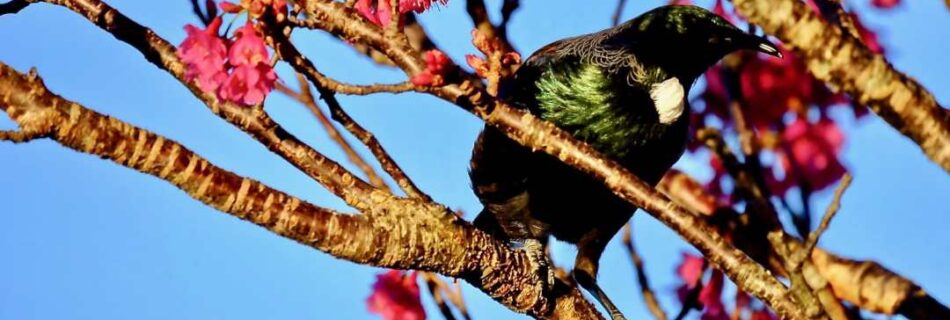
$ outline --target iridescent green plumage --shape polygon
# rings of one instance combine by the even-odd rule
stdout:
[[[683,152],[687,141],[689,112],[685,97],[694,80],[724,55],[737,49],[754,49],[773,54],[778,51],[766,41],[744,33],[720,17],[701,8],[690,6],[666,6],[654,10],[614,28],[554,42],[540,49],[527,59],[502,94],[507,101],[557,125],[625,167],[647,183],[656,184]],[[542,282],[552,281],[542,248],[549,235],[577,245],[578,250],[573,276],[580,285],[592,292],[616,320],[623,317],[597,285],[595,280],[600,256],[609,240],[631,216],[636,208],[615,196],[599,181],[562,163],[558,159],[523,148],[495,129],[486,126],[475,145],[470,175],[474,189],[485,208],[475,221],[476,226],[497,236],[524,243],[526,252],[539,271]]]
[[[631,112],[636,109],[637,105],[624,105],[623,96],[614,91],[616,79],[599,66],[592,64],[549,65],[541,74],[535,83],[537,88],[536,97],[537,108],[542,119],[552,122],[569,131],[576,137],[589,143],[603,153],[619,160],[629,155],[632,150],[662,136],[669,126],[651,120],[649,111],[643,113]],[[658,80],[665,79],[665,75],[657,69],[650,75]],[[649,90],[647,86],[640,85],[642,90]],[[649,104],[644,100],[643,106]]]

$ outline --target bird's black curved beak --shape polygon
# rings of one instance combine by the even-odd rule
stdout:
[[[748,37],[747,49],[755,50],[760,52],[780,58],[784,57],[781,52],[776,45],[767,40],[765,37],[761,37],[750,35]]]

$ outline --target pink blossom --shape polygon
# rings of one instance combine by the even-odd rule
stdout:
[[[219,98],[228,101],[250,106],[259,104],[273,88],[277,78],[269,61],[269,54],[262,38],[258,34],[249,20],[246,25],[235,32],[236,38],[230,46],[228,54],[228,64],[233,68],[218,91]]]
[[[369,21],[379,26],[387,26],[391,20],[392,9],[390,0],[358,0],[353,7]],[[411,11],[420,13],[430,8],[434,1],[443,5],[447,4],[448,0],[399,0],[399,13],[404,14]]]
[[[450,65],[451,61],[442,51],[436,50],[428,50],[425,54],[426,69],[415,75],[410,79],[412,83],[418,86],[438,86],[444,84],[444,75],[447,71]]]
[[[682,254],[682,261],[678,266],[676,272],[678,277],[685,283],[691,287],[695,285],[701,277],[703,272],[704,260],[702,256],[695,255],[684,252]]]
[[[873,6],[883,9],[890,9],[900,4],[901,0],[872,0],[871,2]]]
[[[723,0],[716,0],[716,1],[712,10],[712,12],[713,12],[721,16],[731,23],[735,23],[735,19],[731,14],[727,13],[725,9],[723,4]]]
[[[374,284],[372,293],[367,299],[368,310],[379,315],[385,320],[420,320],[425,319],[425,313],[420,301],[420,290],[416,281],[416,273],[411,273],[407,275],[400,271],[395,270],[391,270],[387,272],[377,276],[377,280]]]
[[[213,92],[220,87],[227,77],[225,66],[227,51],[224,39],[220,38],[217,34],[222,22],[221,16],[214,19],[204,30],[190,24],[184,26],[188,37],[178,46],[177,55],[186,66],[185,77],[188,82],[197,79],[197,85],[203,92]]]
[[[683,283],[677,288],[677,296],[681,302],[685,302],[687,296],[690,290],[696,286],[699,282],[701,280],[704,269],[704,260],[701,256],[697,256],[689,253],[684,252],[682,255],[682,262],[677,266],[676,273],[679,278]]]
[[[722,301],[721,295],[724,283],[724,277],[721,272],[714,270],[709,280],[699,292],[698,302],[704,306],[703,313],[701,319],[706,320],[728,320],[729,316]],[[694,255],[687,253],[682,253],[683,259],[676,271],[677,275],[683,282],[677,289],[678,297],[681,303],[684,303],[688,295],[689,291],[696,287],[702,279],[702,275],[704,270],[704,261],[703,257]]]
[[[721,296],[724,284],[724,275],[719,270],[714,270],[708,283],[706,283],[700,292],[699,298],[699,302],[704,306],[703,313],[701,317],[702,320],[726,320],[730,319],[729,315],[722,301],[722,297]]]
[[[834,122],[829,119],[824,118],[813,124],[804,119],[799,118],[785,129],[781,137],[784,151],[780,155],[782,165],[786,172],[786,181],[791,175],[797,183],[807,183],[812,190],[821,190],[839,180],[846,170],[838,158],[844,142],[844,136]]]
[[[254,66],[263,63],[267,63],[269,58],[269,54],[263,38],[259,34],[250,21],[235,32],[236,39],[229,49],[229,64],[236,67],[241,66]]]
[[[243,65],[235,68],[221,87],[219,91],[219,95],[222,99],[249,106],[258,104],[262,102],[266,96],[273,88],[277,78],[271,67],[265,64],[259,64],[255,66]]]
[[[421,13],[430,8],[433,3],[438,3],[444,6],[447,4],[448,0],[400,0],[399,4],[401,13],[407,13],[405,12],[413,11],[417,13]]]

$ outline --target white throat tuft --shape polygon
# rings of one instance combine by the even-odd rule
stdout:
[[[674,122],[683,114],[685,106],[685,91],[679,80],[675,76],[664,81],[653,85],[650,91],[650,95],[654,103],[657,112],[659,116],[659,121],[664,124],[670,124]]]

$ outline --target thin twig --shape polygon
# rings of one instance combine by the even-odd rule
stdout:
[[[377,159],[385,172],[391,176],[405,193],[412,198],[420,199],[429,203],[432,199],[417,187],[386,151],[373,134],[361,126],[345,112],[335,96],[335,92],[322,84],[319,76],[319,72],[311,61],[302,55],[282,32],[270,32],[274,40],[273,45],[276,49],[281,59],[287,62],[298,72],[304,75],[316,88],[320,98],[325,101],[331,113],[331,118],[339,123],[365,145]]]
[[[618,2],[615,10],[612,16],[611,20],[611,24],[614,26],[618,25],[620,21],[624,7],[625,9],[626,0],[618,0]]]
[[[630,257],[631,261],[635,268],[636,275],[644,301],[654,318],[658,320],[666,320],[667,317],[649,283],[643,263],[642,259],[636,250],[633,242],[632,231],[632,222],[628,222],[624,227],[623,243]]]
[[[821,236],[827,229],[831,221],[839,210],[842,198],[845,192],[850,185],[853,179],[849,173],[846,173],[835,190],[832,202],[828,206],[818,227],[808,235],[803,247],[798,252],[792,266],[796,269],[800,268],[803,261],[810,257],[816,246]]]
[[[385,182],[367,162],[356,152],[352,146],[340,133],[335,126],[319,107],[316,102],[309,88],[309,83],[298,73],[298,80],[300,84],[300,91],[298,92],[291,89],[280,83],[275,84],[276,90],[298,101],[309,109],[330,137],[345,153],[349,161],[359,168],[366,176],[369,182],[375,187],[389,189]]]
[[[436,275],[429,273],[423,273],[423,278],[426,284],[431,297],[432,297],[438,308],[442,314],[445,320],[455,320],[455,317],[451,309],[444,299],[443,291],[443,285]]]
[[[51,133],[43,131],[5,130],[0,130],[0,141],[10,141],[14,143],[22,143],[31,141],[35,139],[40,138],[46,137]]]

